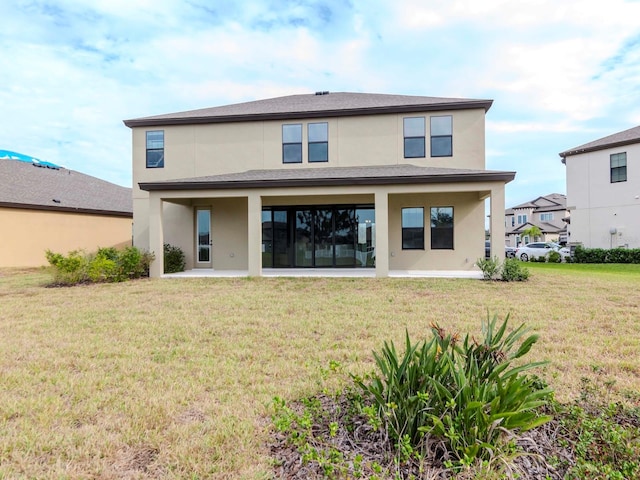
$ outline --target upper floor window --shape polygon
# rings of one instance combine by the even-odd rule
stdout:
[[[523,224],[527,222],[527,216],[526,214],[522,214],[517,216],[517,223],[519,224]]]
[[[164,131],[160,130],[161,131],[146,131],[146,168],[164,168]]]
[[[302,163],[302,124],[287,124],[282,126],[283,159],[283,163]]]
[[[431,128],[431,157],[441,157],[452,156],[452,116],[436,116],[430,118]]]
[[[424,208],[420,207],[414,207],[410,208],[402,208],[402,249],[424,249]]]
[[[611,183],[623,182],[627,181],[627,165],[626,152],[610,155],[610,178]]]
[[[404,143],[404,158],[421,158],[425,157],[425,117],[409,117],[403,119]]]
[[[430,215],[431,219],[431,249],[454,249],[453,238],[453,207],[432,207]]]
[[[325,122],[321,123],[308,123],[308,162],[328,162],[328,123]]]
[[[540,220],[543,221],[552,221],[554,218],[554,214],[552,213],[541,213],[540,216]]]
[[[511,219],[511,227],[514,227],[515,225],[515,216],[512,216]]]

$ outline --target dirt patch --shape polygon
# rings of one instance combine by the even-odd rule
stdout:
[[[159,453],[158,449],[151,446],[142,444],[144,445],[131,446],[124,448],[117,453],[115,461],[112,467],[115,477],[125,479],[143,479],[160,478],[162,475],[162,469],[157,461]]]
[[[388,440],[380,429],[375,431],[364,417],[348,418],[349,404],[345,398],[335,400],[326,396],[320,396],[322,420],[315,423],[311,428],[312,433],[307,440],[308,445],[321,454],[319,460],[310,459],[308,449],[304,454],[292,443],[288,434],[279,432],[273,434],[270,449],[275,465],[275,478],[292,480],[327,478],[328,469],[333,469],[332,474],[339,478],[351,478],[406,479],[410,478],[438,480],[453,478],[451,471],[444,466],[444,462],[449,459],[443,445],[435,439],[427,448],[427,454],[420,463],[414,460],[398,462],[390,448]],[[494,465],[503,469],[506,477],[524,480],[562,480],[569,469],[575,462],[570,451],[560,445],[564,430],[559,422],[555,420],[515,438],[521,452],[509,458],[494,459]],[[473,479],[477,472],[469,472],[470,477],[459,473],[456,479]],[[304,408],[301,404],[291,404],[290,408],[300,414]],[[563,467],[555,467],[547,461],[553,458],[555,464]],[[348,429],[344,425],[354,427]],[[337,457],[335,452],[341,452]],[[335,429],[336,422],[339,426]]]

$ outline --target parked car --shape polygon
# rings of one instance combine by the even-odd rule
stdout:
[[[534,242],[518,247],[515,253],[515,257],[523,261],[528,261],[535,258],[535,259],[546,256],[549,252],[554,251],[558,252],[561,256],[563,260],[570,256],[570,252],[568,248],[562,247],[556,243],[552,242]]]
[[[511,258],[515,257],[516,248],[508,246],[505,245],[505,257],[507,258]],[[485,241],[485,258],[490,258],[490,241]]]

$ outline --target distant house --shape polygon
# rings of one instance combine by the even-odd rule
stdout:
[[[380,278],[395,270],[474,270],[475,259],[483,256],[485,199],[491,199],[493,251],[502,252],[504,189],[516,173],[485,169],[485,115],[493,101],[485,100],[339,92],[318,92],[127,120],[125,124],[132,129],[134,196],[134,244],[157,253],[150,276],[162,275],[162,243],[180,246],[186,252],[187,268],[243,271],[252,276],[260,276],[265,268],[372,268]]]
[[[41,162],[3,149],[0,153],[0,223],[2,234],[0,238],[0,267],[32,267],[46,264],[45,249],[63,253],[78,249],[92,251],[102,247],[131,245],[132,219],[132,201],[131,190],[99,179],[46,162]]]
[[[568,215],[565,195],[557,193],[552,193],[505,210],[505,239],[506,245],[514,247],[536,241],[550,241],[562,243],[567,242],[567,225]],[[542,234],[534,238],[530,238],[522,232],[536,225]]]
[[[581,244],[589,248],[613,248],[617,247],[640,248],[640,125],[565,151],[559,154],[566,167],[567,203],[571,216],[571,222],[569,226],[569,241],[573,244]]]

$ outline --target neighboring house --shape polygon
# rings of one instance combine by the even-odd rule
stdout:
[[[0,267],[31,267],[48,264],[44,253],[48,249],[61,253],[79,249],[94,251],[99,247],[131,245],[132,203],[131,189],[120,186],[74,171],[7,151],[0,151],[0,223],[2,234],[0,238]]]
[[[505,211],[505,241],[507,246],[517,247],[521,244],[541,241],[546,242],[550,241],[565,244],[567,240],[567,228],[568,214],[566,204],[566,196],[558,193],[553,193],[548,195],[538,197],[531,201],[513,207]],[[533,226],[537,226],[543,235],[530,238],[522,233]]]
[[[161,250],[164,242],[181,247],[186,252],[187,268],[246,271],[249,276],[261,276],[263,268],[370,267],[382,278],[392,270],[472,270],[476,259],[484,256],[484,201],[490,197],[496,251],[503,252],[504,185],[515,177],[515,172],[485,170],[485,114],[493,101],[393,95],[317,92],[124,121],[133,135],[134,244],[157,253],[150,275],[160,276],[163,270]]]
[[[640,126],[629,129],[559,153],[566,168],[567,194],[567,203],[571,216],[569,228],[569,244],[581,244],[588,248],[613,248],[617,247],[640,248]]]

